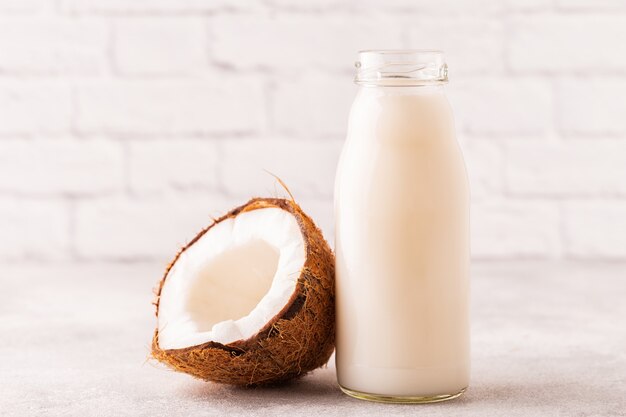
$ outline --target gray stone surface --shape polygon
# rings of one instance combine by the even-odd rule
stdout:
[[[465,396],[453,402],[421,406],[376,404],[351,399],[341,394],[336,386],[333,363],[298,381],[278,388],[252,389],[230,388],[195,380],[185,375],[174,373],[147,359],[150,340],[155,322],[151,305],[151,288],[160,274],[160,267],[140,264],[65,266],[4,266],[0,279],[0,416],[223,416],[240,415],[297,416],[404,415],[443,416],[626,416],[626,265],[511,263],[475,266],[473,272],[473,364],[472,385]]]

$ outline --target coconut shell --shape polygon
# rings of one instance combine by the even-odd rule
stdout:
[[[157,327],[152,342],[152,356],[173,369],[204,380],[234,385],[249,386],[280,383],[300,376],[327,363],[334,349],[335,322],[334,297],[334,256],[320,230],[293,200],[266,198],[255,198],[214,221],[212,225],[202,231],[178,253],[167,269],[157,288],[155,304],[158,318],[161,290],[170,270],[181,254],[190,247],[217,223],[245,212],[265,208],[278,208],[288,211],[296,218],[305,242],[306,259],[292,297],[280,312],[252,337],[227,344],[212,342],[186,348],[164,350],[159,347],[159,333]]]

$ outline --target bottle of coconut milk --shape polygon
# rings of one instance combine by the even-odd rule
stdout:
[[[400,50],[388,51],[360,51],[355,80],[360,89],[350,111],[348,132],[338,169],[335,188],[336,246],[336,314],[337,320],[336,361],[339,384],[344,392],[354,397],[377,401],[402,402],[435,402],[459,397],[468,386],[470,370],[469,345],[469,191],[463,157],[455,137],[454,120],[443,89],[447,79],[447,68],[441,51]]]

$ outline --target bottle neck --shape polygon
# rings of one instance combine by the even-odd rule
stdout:
[[[396,84],[398,85],[364,84],[359,84],[358,95],[379,96],[388,95],[393,96],[416,95],[436,95],[438,94],[445,95],[445,84],[441,83],[442,84],[404,85]]]

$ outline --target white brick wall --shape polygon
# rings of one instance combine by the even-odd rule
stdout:
[[[128,178],[132,191],[138,194],[159,192],[164,193],[179,190],[215,191],[219,185],[218,176],[218,143],[214,141],[201,141],[194,139],[183,139],[179,140],[160,140],[131,142],[129,150],[129,165]]]
[[[347,117],[352,101],[357,89],[348,76],[340,77],[326,75],[322,76],[310,76],[305,76],[289,78],[285,77],[277,77],[273,83],[271,110],[274,129],[281,133],[294,136],[311,137],[331,137],[336,138],[345,134],[347,123]],[[295,112],[295,107],[300,110]]]
[[[508,189],[512,194],[563,197],[571,196],[598,197],[605,195],[619,195],[626,196],[626,142],[602,139],[590,140],[576,140],[565,142],[529,142],[524,141],[508,144],[506,151],[505,175]]]
[[[204,19],[196,17],[188,18],[176,18],[172,17],[160,18],[131,18],[117,19],[114,23],[114,36],[113,45],[115,69],[123,74],[136,75],[176,75],[192,73],[200,73],[209,69],[206,38],[208,34],[207,25]]]
[[[108,25],[100,19],[72,19],[64,17],[53,17],[48,16],[34,17],[23,17],[0,18],[0,70],[5,73],[9,73],[18,75],[55,73],[64,75],[87,74],[98,74],[106,67],[106,49],[108,34]]]
[[[585,13],[573,15],[532,15],[513,19],[510,44],[508,50],[509,63],[512,70],[521,72],[560,71],[564,72],[619,69],[626,67],[626,54],[620,53],[626,33],[623,16]]]
[[[301,140],[256,138],[258,139],[226,140],[222,146],[220,179],[229,192],[243,198],[258,194],[275,196],[281,188],[266,170],[282,179],[290,189],[296,199],[310,196],[332,198],[335,171],[340,151],[340,142],[333,140]]]
[[[267,15],[263,13],[256,14],[214,16],[209,22],[211,30],[212,52],[217,63],[239,69],[268,69],[287,74],[312,68],[331,70],[349,70],[354,62],[355,52],[360,49],[369,49],[392,48],[403,42],[403,29],[395,25],[393,19],[384,16],[370,19],[343,14],[320,16],[316,14],[306,15],[299,13],[289,14],[283,13]]]
[[[566,77],[558,80],[556,86],[558,110],[557,115],[557,122],[564,135],[612,135],[621,136],[626,135],[626,79],[612,76],[595,77]]]
[[[72,98],[69,80],[44,79],[24,80],[20,78],[8,77],[4,79],[0,79],[0,113],[1,117],[0,130],[0,136],[35,134],[49,135],[68,132],[71,126],[72,116]]]
[[[248,132],[260,129],[264,124],[265,114],[262,84],[251,77],[233,77],[218,73],[195,79],[174,79],[106,80],[94,79],[76,84],[76,92],[75,127],[79,132],[139,135],[170,135],[175,134],[186,135],[216,133],[235,133]]]
[[[534,259],[626,260],[626,2],[619,0],[364,0],[287,1],[283,0],[0,0],[0,263],[145,261],[165,263],[177,249],[215,216],[255,195],[284,195],[284,191],[264,169],[280,176],[329,237],[333,237],[332,197],[335,168],[345,132],[348,110],[356,90],[351,80],[356,50],[367,48],[440,48],[447,51],[451,82],[448,89],[470,175],[474,203],[472,213],[473,252],[475,260]]]
[[[553,258],[559,256],[559,213],[556,205],[542,202],[513,200],[511,201],[498,201],[474,204],[471,215],[472,245],[472,254],[475,259],[524,258]]]
[[[0,261],[33,261],[38,262],[45,261],[66,260],[70,258],[70,222],[71,208],[69,203],[57,199],[37,200],[28,199],[16,200],[2,199],[0,205]]]
[[[452,105],[457,115],[457,124],[459,129],[473,135],[492,135],[511,136],[516,135],[535,136],[544,134],[551,129],[553,115],[552,94],[549,81],[538,77],[508,77],[484,75],[460,80],[457,86],[450,86],[454,91]]]
[[[471,140],[467,139],[463,140],[463,147],[466,164],[469,177],[472,201],[477,203],[491,200],[496,195],[502,195],[504,178],[502,174],[504,170],[503,159],[503,152],[497,141],[489,139],[482,139],[476,138]]]
[[[504,63],[502,57],[504,52],[505,36],[505,22],[501,19],[493,19],[488,17],[462,16],[453,18],[440,16],[436,17],[425,16],[410,20],[408,32],[409,46],[413,47],[441,49],[447,53],[447,62],[455,78],[459,74],[492,74],[503,70]]]
[[[258,0],[242,0],[237,2],[233,2],[229,0],[60,0],[61,4],[61,10],[68,13],[81,14],[105,14],[109,15],[146,14],[200,14],[210,12],[240,10],[259,5],[262,2]]]
[[[123,152],[119,143],[105,140],[87,140],[79,141],[71,139],[41,140],[0,140],[0,190],[14,194],[58,196],[63,195],[83,195],[106,194],[122,190],[124,185]]]
[[[79,259],[92,260],[144,260],[156,257],[164,261],[171,259],[179,248],[194,237],[200,230],[211,222],[211,216],[216,217],[233,206],[234,201],[225,199],[219,196],[206,196],[199,194],[156,199],[144,199],[120,198],[87,200],[78,204],[76,208],[74,242],[76,252]]]
[[[3,13],[11,14],[11,15],[19,13],[30,13],[34,12],[39,11],[46,6],[50,5],[50,0],[3,0],[0,4],[0,10]]]
[[[617,260],[626,258],[626,223],[623,218],[626,211],[626,206],[625,202],[600,200],[599,201],[573,202],[567,204],[564,211],[564,227],[565,249],[567,256],[573,258],[592,259],[596,258]]]

